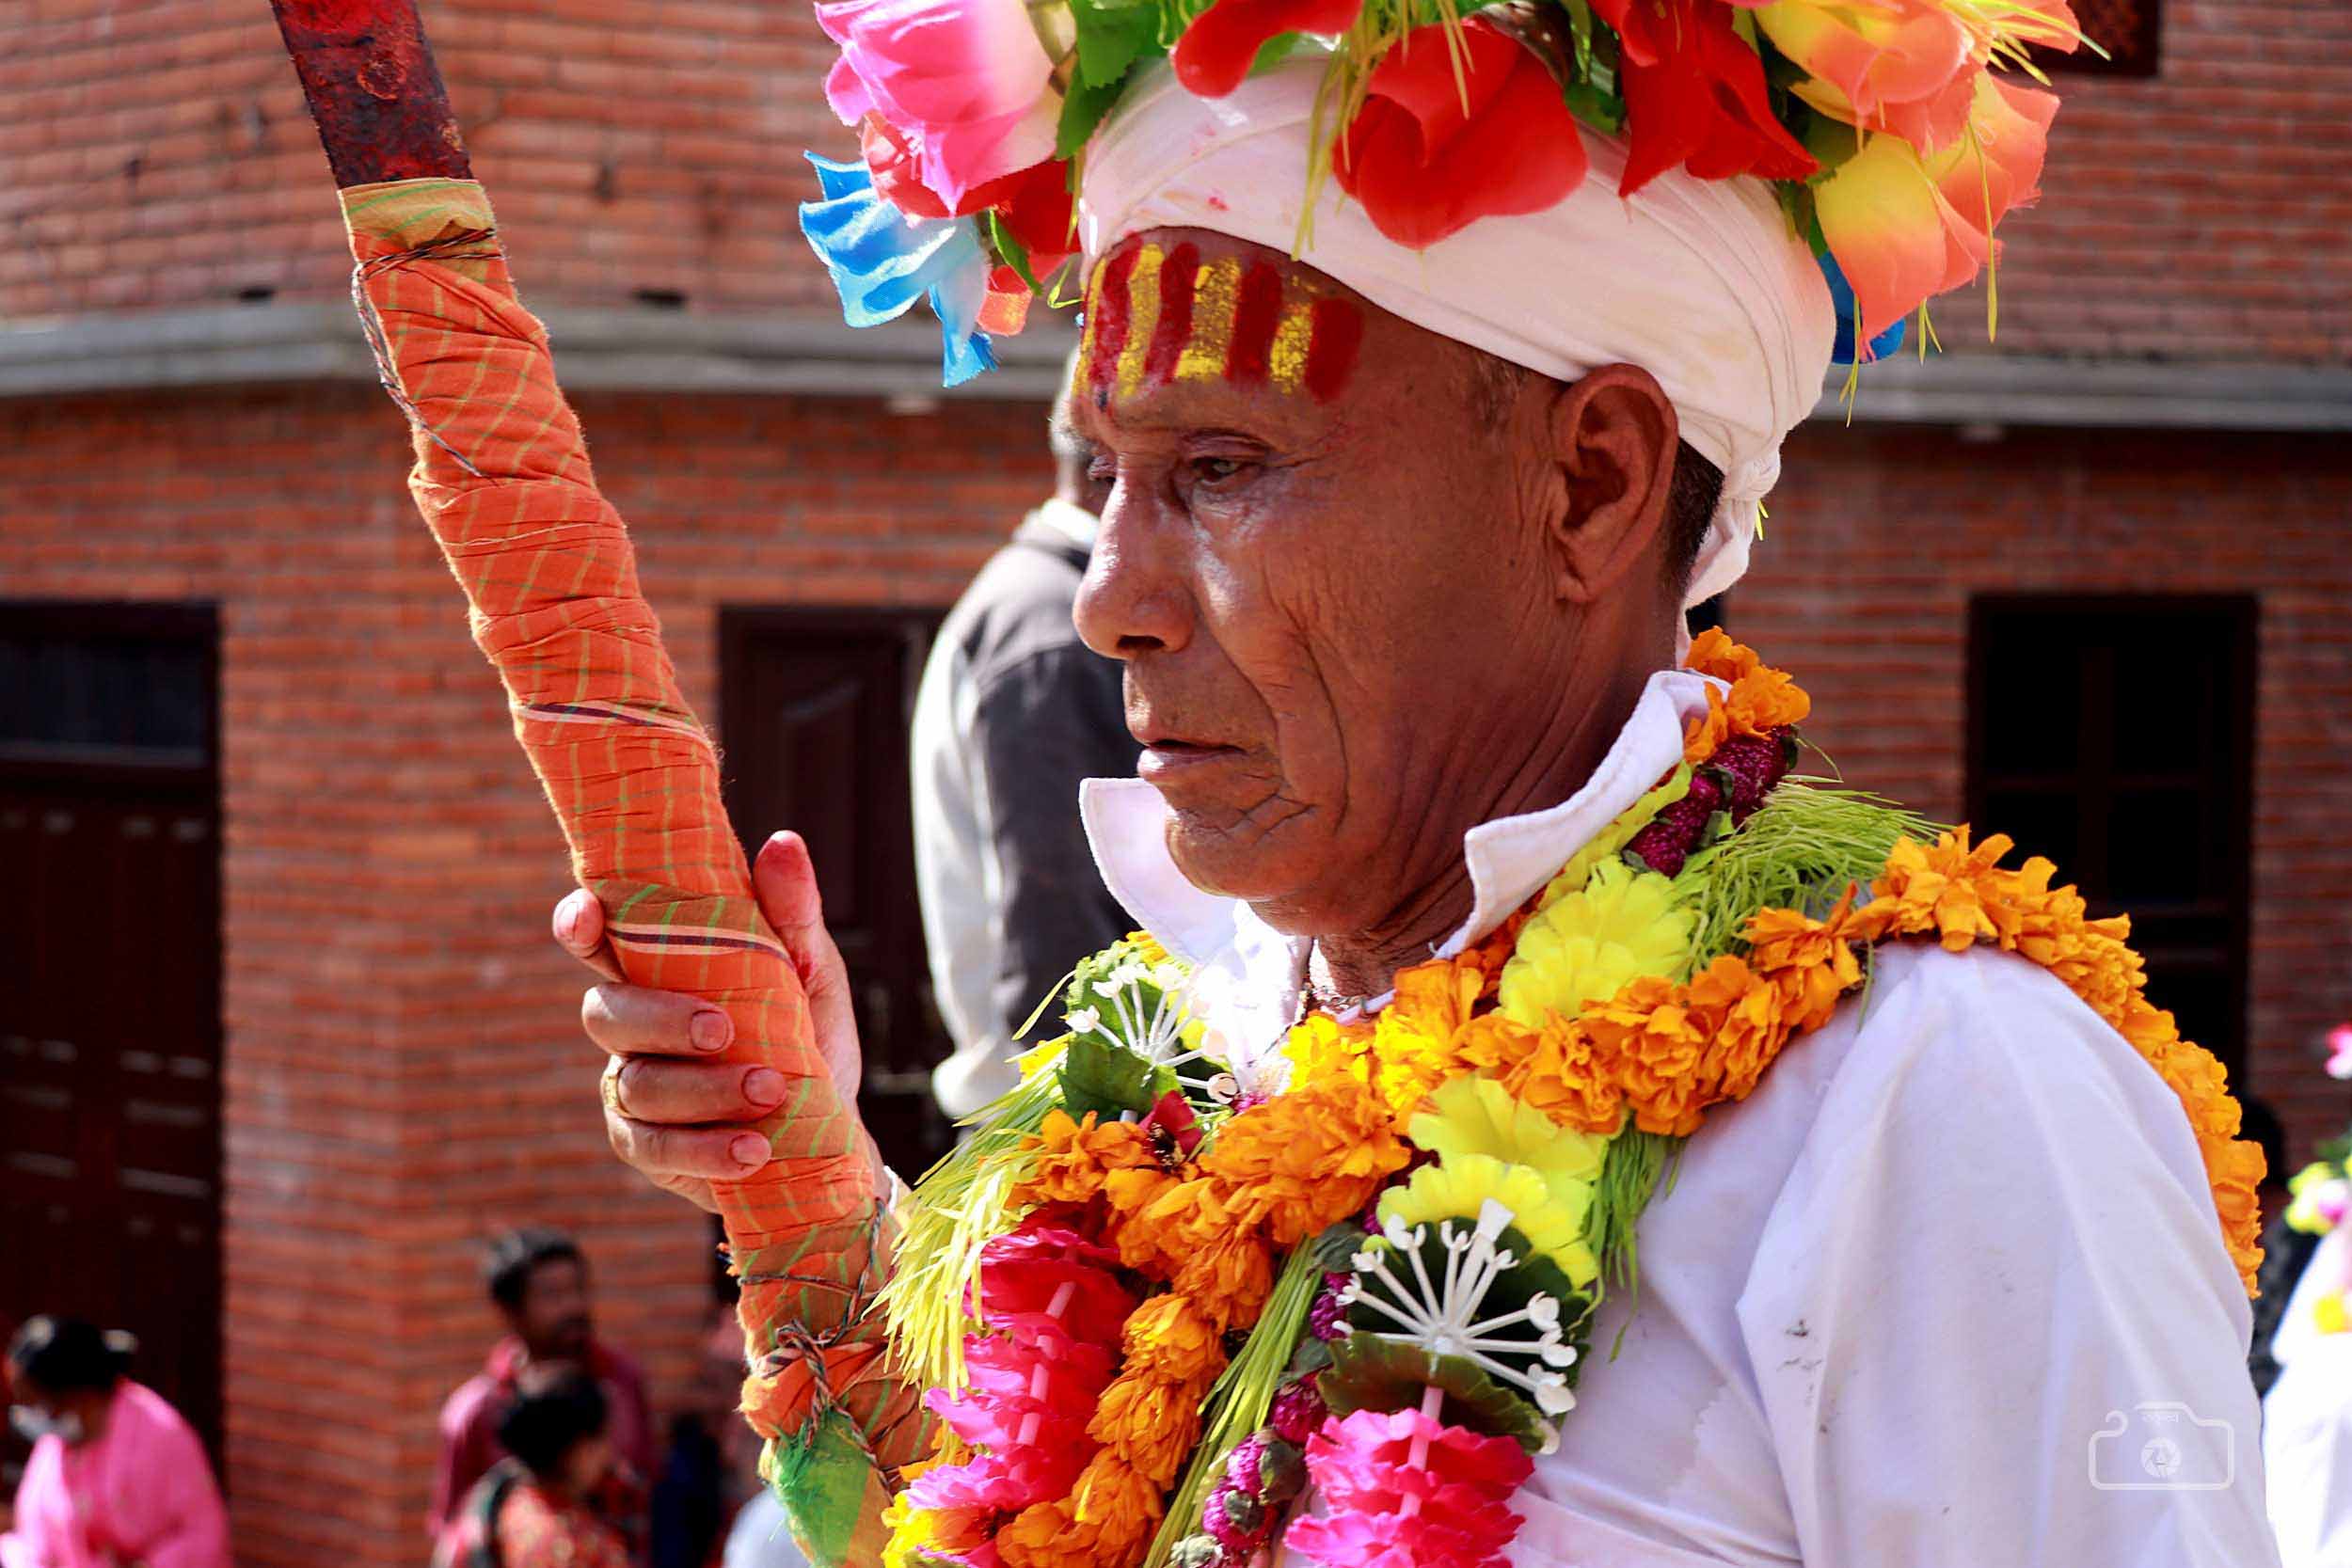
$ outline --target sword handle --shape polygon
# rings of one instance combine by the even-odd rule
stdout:
[[[339,188],[428,177],[471,178],[470,167],[445,87],[424,35],[414,0],[271,0]]]

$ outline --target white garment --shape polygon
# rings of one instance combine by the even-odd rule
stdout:
[[[2251,1315],[2219,1232],[2195,1141],[2175,1098],[2135,1052],[2049,974],[2016,957],[1898,944],[1877,956],[1869,990],[1789,1048],[1748,1101],[1714,1111],[1641,1227],[1639,1311],[1622,1292],[1603,1306],[1575,1410],[1513,1504],[1527,1519],[1510,1557],[1521,1568],[1661,1568],[1802,1562],[1820,1568],[2262,1568],[2278,1560],[2264,1515],[2256,1405],[2244,1363]],[[1200,1004],[1236,1055],[1263,1064],[1298,1007],[1302,952],[1247,911],[1184,885],[1139,785],[1091,784],[1086,812],[1105,881],[1144,926],[1204,971]],[[1481,911],[1449,946],[1479,937],[1680,758],[1679,718],[1705,701],[1694,676],[1661,672],[1591,783],[1562,807],[1474,829],[1466,843]],[[2205,1490],[2146,1490],[2139,1457],[2174,1403],[2232,1431],[2174,1423],[2185,1455],[2173,1480],[2227,1482]]]
[[[965,648],[952,638],[937,641],[919,682],[911,727],[910,758],[917,893],[936,1004],[953,1043],[953,1052],[933,1072],[934,1096],[949,1117],[962,1117],[981,1108],[1018,1082],[994,990],[1008,942],[1003,908],[1006,879],[998,850],[1000,809],[993,800],[976,727],[981,694]],[[1093,513],[1050,497],[1024,521],[1051,530],[1082,549],[1091,550],[1101,525]]]
[[[738,1512],[730,1527],[723,1550],[722,1568],[807,1568],[807,1560],[790,1536],[786,1511],[772,1490],[763,1485],[749,1497]]]
[[[2285,1568],[2352,1568],[2352,1333],[2321,1334],[2313,1317],[2318,1297],[2352,1285],[2352,1232],[2341,1227],[2320,1242],[2296,1284],[2274,1340],[2273,1353],[2281,1369],[2264,1402],[2264,1453],[2268,1481],[2268,1508]]]
[[[1302,47],[1281,64],[1253,74],[1223,100],[1194,98],[1164,64],[1138,75],[1088,149],[1078,207],[1079,236],[1088,256],[1100,259],[1124,236],[1158,227],[1197,227],[1290,253],[1405,320],[1561,381],[1573,381],[1603,364],[1627,362],[1649,371],[1678,412],[1683,438],[1724,473],[1724,494],[1696,566],[1689,604],[1726,590],[1744,572],[1761,501],[1778,478],[1780,442],[1816,405],[1837,330],[1835,310],[1821,271],[1761,179],[1701,180],[1678,168],[1661,173],[1629,199],[1618,197],[1627,144],[1579,127],[1590,166],[1575,190],[1543,213],[1486,216],[1418,253],[1386,238],[1332,178],[1321,181],[1311,224],[1302,230],[1312,126],[1332,110],[1319,96],[1329,57],[1319,48]]]

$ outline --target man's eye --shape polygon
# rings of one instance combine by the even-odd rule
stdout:
[[[1212,483],[1224,482],[1237,476],[1250,466],[1242,460],[1224,457],[1205,456],[1194,459],[1191,465],[1196,478]]]

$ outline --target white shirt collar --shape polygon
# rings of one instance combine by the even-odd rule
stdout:
[[[1245,1056],[1263,1051],[1296,1018],[1309,942],[1271,930],[1246,904],[1198,890],[1183,878],[1166,846],[1168,811],[1151,785],[1138,779],[1095,780],[1082,785],[1082,816],[1104,884],[1137,922],[1174,955],[1194,963],[1200,978],[1194,1006]],[[1452,956],[1494,929],[1582,847],[1679,763],[1685,720],[1706,712],[1707,678],[1677,669],[1652,674],[1625,726],[1587,782],[1567,800],[1547,809],[1489,821],[1469,830],[1463,847],[1475,899],[1472,912],[1433,956]]]

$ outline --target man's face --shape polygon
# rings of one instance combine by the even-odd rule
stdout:
[[[1558,602],[1532,496],[1533,445],[1481,408],[1470,351],[1396,318],[1274,251],[1201,230],[1155,230],[1126,242],[1097,267],[1072,420],[1114,484],[1076,617],[1096,651],[1124,659],[1128,726],[1146,749],[1138,769],[1174,811],[1168,847],[1195,884],[1251,902],[1276,927],[1297,933],[1367,929],[1404,911],[1381,904],[1426,882],[1527,760],[1513,750],[1542,726],[1530,705],[1556,702],[1573,652],[1575,617]]]
[[[540,1262],[532,1270],[514,1317],[516,1330],[535,1358],[576,1359],[586,1355],[593,1329],[586,1269],[578,1259],[558,1258]]]

